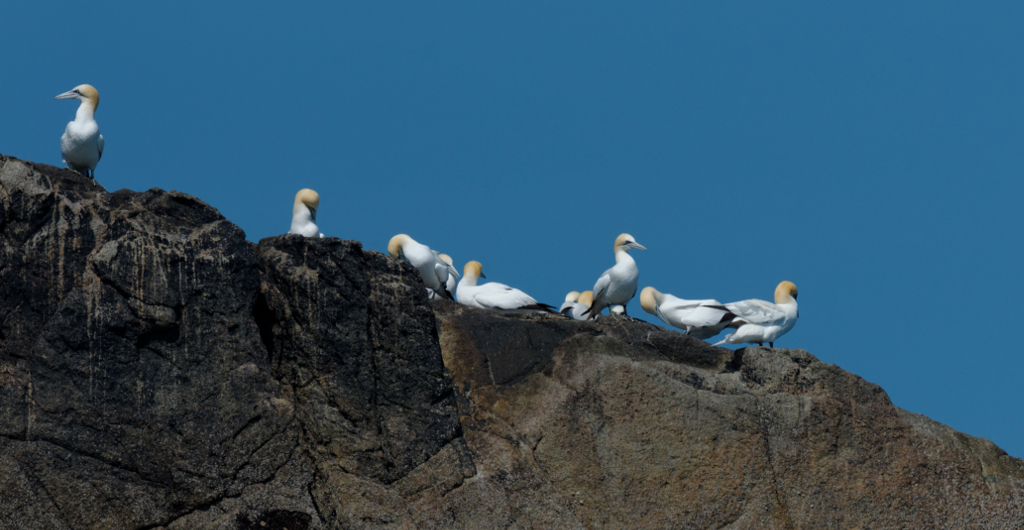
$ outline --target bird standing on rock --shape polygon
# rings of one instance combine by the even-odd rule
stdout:
[[[798,292],[794,283],[787,281],[782,281],[775,290],[775,304],[755,298],[723,305],[737,317],[727,326],[738,329],[714,345],[727,343],[738,344],[747,342],[761,344],[768,341],[770,347],[774,347],[774,341],[793,328],[799,315],[797,300]]]
[[[311,189],[301,189],[295,196],[293,207],[293,216],[290,229],[288,234],[298,234],[307,237],[324,237],[315,223],[317,209],[319,205],[319,197],[318,193]]]
[[[614,244],[615,266],[607,270],[600,276],[593,289],[593,304],[587,311],[588,319],[596,318],[604,308],[615,305],[623,305],[623,315],[626,315],[625,306],[636,293],[639,272],[634,259],[627,253],[631,249],[648,250],[636,242],[631,235],[624,233],[617,237]]]
[[[61,138],[61,152],[63,160],[68,168],[87,177],[94,178],[94,170],[103,153],[104,145],[104,138],[100,133],[98,124],[94,117],[99,101],[98,91],[92,85],[84,84],[76,87],[70,91],[58,95],[54,99],[77,99],[81,101],[74,121],[69,122],[64,133]]]
[[[428,246],[418,243],[406,234],[398,234],[389,240],[388,249],[389,255],[394,258],[404,257],[418,271],[428,291],[428,297],[435,293],[439,293],[445,298],[455,300],[454,296],[446,289],[446,284],[450,275],[459,276],[454,267],[446,263],[433,251]]]

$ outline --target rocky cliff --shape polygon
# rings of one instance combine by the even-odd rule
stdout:
[[[158,190],[108,193],[95,182],[65,170],[0,156],[0,528],[38,529],[614,528],[1020,528],[1024,522],[1024,464],[990,444],[893,406],[882,389],[800,350],[748,348],[732,352],[653,325],[603,317],[594,322],[576,322],[549,315],[500,315],[429,300],[412,268],[350,241],[280,236],[249,244],[241,230],[194,196]]]

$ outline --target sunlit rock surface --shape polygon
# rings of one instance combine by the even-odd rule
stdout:
[[[0,528],[36,529],[461,528],[1017,528],[1024,516],[1024,464],[987,442],[894,407],[882,389],[800,350],[752,348],[731,352],[646,323],[605,318],[579,323],[551,315],[487,313],[443,301],[430,303],[412,267],[349,241],[282,236],[251,244],[241,230],[196,197],[159,190],[107,193],[97,182],[58,168],[0,156]]]

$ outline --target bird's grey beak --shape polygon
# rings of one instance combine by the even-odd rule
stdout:
[[[626,245],[630,248],[637,249],[646,251],[647,249],[643,246],[635,242],[631,242]]]
[[[486,276],[481,270],[480,277],[482,278],[486,278]]]
[[[309,209],[311,213],[311,220],[315,222],[316,220],[316,208],[312,207],[313,206],[308,206]]]
[[[75,99],[79,97],[79,96],[80,95],[73,90],[61,94],[55,97],[55,99]]]

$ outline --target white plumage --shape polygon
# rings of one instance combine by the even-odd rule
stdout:
[[[593,291],[588,290],[581,293],[575,305],[570,312],[569,316],[576,320],[586,320],[587,316],[585,315],[593,304]]]
[[[470,261],[465,265],[462,278],[458,285],[458,302],[468,306],[493,310],[530,310],[553,311],[553,307],[546,304],[537,303],[537,300],[520,290],[500,283],[492,282],[477,286],[478,277],[485,277],[482,272],[482,265],[476,261]]]
[[[634,259],[627,253],[631,249],[647,250],[646,248],[638,244],[631,235],[623,233],[617,237],[614,244],[615,266],[605,271],[598,279],[593,289],[593,304],[587,313],[589,318],[596,318],[604,308],[615,305],[622,305],[625,315],[625,306],[636,293],[639,272]]]
[[[446,263],[433,251],[427,246],[417,242],[404,233],[395,236],[389,241],[388,252],[390,256],[396,258],[403,257],[418,271],[428,291],[428,298],[434,292],[440,292],[445,298],[454,299],[445,287],[449,277],[453,275],[458,278],[458,274],[454,267]]]
[[[687,300],[676,297],[670,294],[665,294],[652,287],[645,287],[641,292],[640,300],[642,308],[647,312],[655,315],[668,324],[686,331],[687,335],[704,340],[718,334],[733,320],[734,315],[718,301],[713,299],[697,300]]]
[[[293,205],[293,215],[289,234],[298,234],[308,237],[324,237],[315,223],[316,219],[316,214],[319,204],[319,195],[313,189],[303,189],[296,193]]]
[[[797,288],[792,282],[782,281],[775,290],[775,303],[754,299],[724,304],[736,317],[729,327],[737,327],[736,331],[728,335],[715,345],[727,343],[737,344],[750,342],[761,344],[767,341],[774,348],[774,341],[792,329],[799,315],[797,300]]]
[[[580,292],[574,291],[570,291],[566,296],[565,300],[559,309],[559,313],[564,314],[568,314],[571,310],[576,304],[580,296]]]
[[[456,275],[450,274],[449,275],[445,285],[446,289],[449,293],[457,298],[456,289],[457,291],[457,284]],[[437,254],[442,261],[454,270],[453,259],[446,254]],[[428,298],[433,299],[444,299],[448,298],[441,293],[429,289]]]
[[[90,85],[84,84],[76,87],[70,91],[58,95],[54,99],[77,99],[81,101],[74,121],[68,123],[64,133],[61,138],[61,152],[63,160],[68,168],[89,177],[94,177],[94,171],[102,155],[104,147],[104,139],[100,132],[98,124],[94,117],[99,101],[98,91]]]

